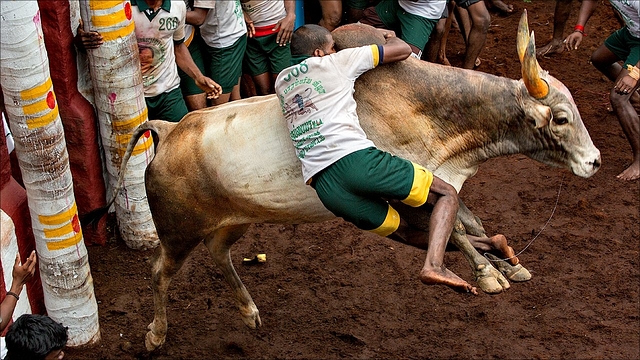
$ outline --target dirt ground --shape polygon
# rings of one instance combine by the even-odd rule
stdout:
[[[622,182],[614,179],[631,161],[630,147],[614,114],[607,112],[608,92],[612,85],[588,63],[589,56],[608,35],[620,27],[608,2],[602,0],[586,29],[588,36],[580,50],[540,59],[540,66],[565,83],[571,91],[594,142],[602,152],[603,167],[591,179],[578,178],[567,171],[548,167],[521,155],[494,159],[482,165],[477,175],[466,183],[460,194],[472,211],[479,216],[490,234],[504,233],[516,251],[525,251],[518,257],[534,277],[526,283],[512,283],[511,289],[499,295],[462,295],[442,286],[424,286],[417,278],[426,253],[362,231],[340,220],[325,223],[294,226],[255,224],[233,248],[232,256],[238,272],[260,310],[263,326],[256,331],[245,327],[235,307],[230,290],[203,245],[198,247],[173,281],[169,290],[168,313],[169,330],[166,345],[150,355],[144,348],[144,336],[153,317],[148,258],[153,252],[129,250],[112,229],[113,238],[106,245],[88,248],[99,312],[102,341],[92,349],[68,349],[67,359],[81,359],[340,358],[447,358],[482,359],[493,358],[640,359],[639,293],[640,182]],[[530,25],[541,46],[551,37],[554,1],[507,0],[517,8],[514,15],[505,17],[493,12],[491,26],[479,70],[515,79],[521,78],[515,47],[516,26],[523,8],[528,8]],[[470,269],[460,252],[448,252],[445,259],[446,266],[475,285]],[[461,35],[451,31],[447,56],[454,65],[460,65],[462,52]],[[242,258],[266,252],[267,263],[244,266]],[[575,24],[578,2],[567,27]]]

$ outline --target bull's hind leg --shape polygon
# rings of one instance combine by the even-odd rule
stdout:
[[[167,291],[172,278],[181,267],[188,255],[199,242],[195,242],[192,246],[183,248],[181,252],[177,253],[173,253],[167,250],[162,242],[151,261],[152,265],[152,285],[154,305],[154,320],[148,327],[148,331],[145,338],[145,346],[149,352],[163,345],[166,339],[167,327],[166,305]]]
[[[261,325],[261,320],[259,316],[259,312],[250,295],[237,274],[231,260],[230,251],[231,246],[244,234],[249,226],[247,223],[243,225],[230,226],[216,230],[213,235],[206,239],[205,243],[211,254],[216,264],[222,272],[226,281],[232,289],[236,304],[239,309],[243,322],[249,327],[254,329]]]

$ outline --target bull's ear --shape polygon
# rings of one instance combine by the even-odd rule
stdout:
[[[533,101],[524,107],[527,117],[531,119],[535,122],[535,128],[537,129],[542,128],[548,126],[550,122],[553,118],[553,114],[551,108]]]

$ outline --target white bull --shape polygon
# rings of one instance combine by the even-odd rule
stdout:
[[[146,184],[149,203],[161,243],[152,263],[152,282],[155,310],[155,317],[146,336],[146,346],[151,351],[164,343],[167,329],[166,299],[169,282],[195,246],[203,240],[231,288],[243,320],[251,329],[261,325],[258,309],[236,273],[230,258],[230,248],[244,233],[251,223],[303,223],[324,221],[334,217],[321,203],[313,190],[303,182],[300,164],[295,154],[278,100],[274,95],[245,99],[214,108],[190,113],[179,124],[151,120],[136,129],[123,160],[122,174],[137,139],[150,129],[157,145],[155,158],[146,171]],[[548,165],[570,169],[576,175],[588,178],[600,167],[600,153],[594,146],[567,88],[540,68],[535,58],[534,36],[529,37],[525,12],[519,28],[518,49],[523,69],[523,80],[518,81],[478,72],[431,64],[410,58],[402,62],[379,67],[362,75],[356,83],[356,97],[361,126],[378,147],[422,164],[460,191],[465,180],[474,174],[481,163],[492,157],[521,153]],[[478,284],[485,292],[496,293],[510,286],[500,271],[513,281],[529,280],[530,274],[521,265],[513,266],[503,261],[496,261],[499,272],[471,246],[465,234],[486,237],[483,226],[462,203],[451,241],[460,248],[470,262]],[[424,225],[427,214],[402,208],[401,213],[412,224],[428,231]],[[354,39],[353,32],[348,28],[334,32],[338,47]],[[355,33],[361,39],[366,30],[359,29]]]

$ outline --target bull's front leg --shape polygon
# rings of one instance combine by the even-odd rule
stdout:
[[[474,215],[460,198],[459,203],[458,217],[464,226],[464,229],[473,247],[481,251],[485,256],[489,258],[489,262],[493,265],[510,280],[520,282],[530,280],[531,276],[528,270],[520,264],[512,248],[508,246],[506,238],[502,235],[496,235],[492,237],[487,236],[480,219]],[[493,253],[488,252],[493,251]]]
[[[254,329],[262,325],[258,310],[250,295],[237,274],[231,260],[230,251],[230,247],[245,233],[249,226],[247,223],[242,225],[230,226],[216,230],[213,235],[204,241],[215,262],[222,272],[226,281],[232,289],[236,304],[240,312],[243,322],[249,327]]]
[[[505,277],[499,271],[495,269],[487,259],[480,254],[471,244],[468,238],[464,226],[458,218],[455,225],[450,238],[450,242],[458,248],[463,254],[471,266],[473,272],[479,287],[485,292],[490,294],[494,294],[502,292],[510,287],[509,283]]]

